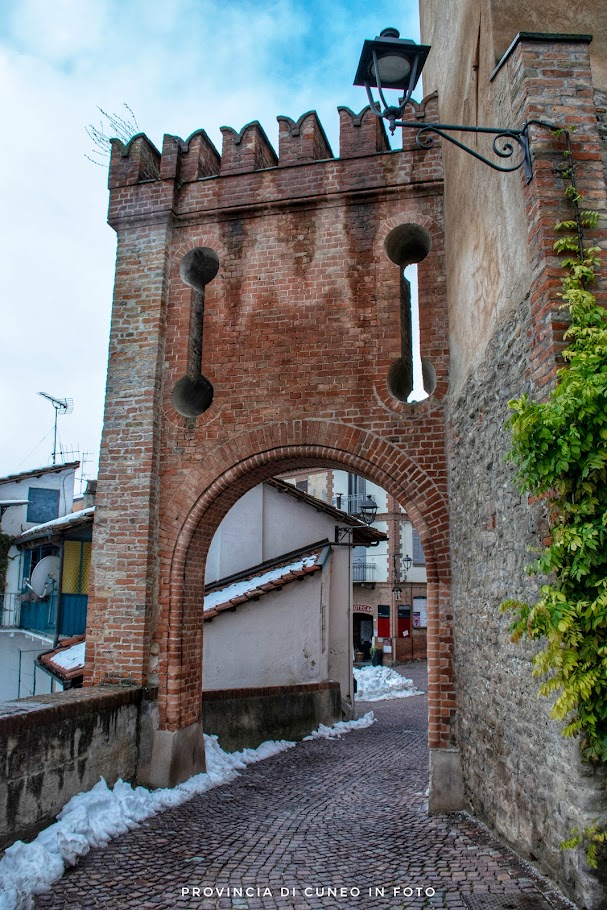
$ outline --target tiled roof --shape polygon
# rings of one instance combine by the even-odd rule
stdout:
[[[79,635],[63,640],[55,649],[40,655],[37,659],[37,663],[55,676],[62,682],[73,682],[83,675],[85,655],[85,635]]]
[[[80,465],[80,461],[68,462],[70,463],[59,464],[33,469],[20,473],[0,477],[0,485],[42,476],[43,475],[53,473],[59,473],[67,469],[77,469]]]
[[[304,579],[322,569],[322,562],[320,558],[326,548],[321,547],[290,561],[264,569],[253,569],[246,577],[220,587],[213,585],[213,590],[204,597],[204,620],[209,620],[223,611],[230,610],[249,601],[256,600],[268,593],[278,590],[294,581]]]

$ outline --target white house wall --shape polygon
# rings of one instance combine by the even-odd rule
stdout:
[[[286,553],[325,539],[334,540],[335,519],[267,485],[261,484],[248,492],[235,504],[222,521],[212,541],[207,559],[205,581],[209,583],[242,571],[272,559],[279,558]]]
[[[329,599],[329,679],[340,682],[342,700],[352,707],[352,678],[353,642],[352,589],[350,563],[352,550],[347,547],[334,548],[331,566],[331,581]]]
[[[289,583],[281,590],[264,595],[259,601],[250,602],[232,611],[223,612],[204,625],[203,662],[203,689],[222,689],[290,685],[327,680],[328,669],[327,650],[322,654],[321,631],[322,620],[321,597],[324,572],[318,572],[302,581]]]
[[[4,500],[27,499],[28,488],[59,490],[59,509],[57,518],[72,512],[75,473],[73,467],[62,472],[43,474],[39,476],[30,476],[21,480],[17,480],[10,482],[0,483],[0,499]],[[10,507],[4,513],[2,520],[2,532],[15,537],[39,522],[27,522],[27,505]]]

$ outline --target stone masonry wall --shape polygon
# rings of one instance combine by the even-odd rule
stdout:
[[[34,697],[3,703],[0,712],[0,844],[33,834],[52,819],[75,794],[91,789],[103,777],[111,787],[119,777],[127,780],[134,779],[141,755],[140,744],[141,723],[145,726],[148,709],[154,702],[145,700],[143,690],[134,688],[108,688],[104,690],[89,688]]]
[[[537,584],[525,574],[525,567],[533,559],[527,548],[537,547],[546,533],[546,516],[541,504],[530,505],[517,491],[513,482],[514,469],[504,461],[509,445],[509,433],[504,428],[510,399],[529,390],[529,303],[527,299],[495,332],[485,360],[450,406],[450,439],[449,450],[452,560],[454,573],[455,663],[460,747],[468,798],[473,812],[486,820],[498,833],[555,877],[581,907],[602,907],[600,883],[586,868],[582,851],[562,851],[559,845],[575,827],[582,827],[607,810],[604,776],[580,764],[576,743],[561,738],[561,726],[549,718],[549,700],[537,698],[538,681],[531,676],[534,646],[510,643],[508,631],[510,619],[500,612],[500,603],[507,598],[534,599]]]

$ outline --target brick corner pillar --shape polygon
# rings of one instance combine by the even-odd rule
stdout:
[[[165,154],[152,173],[128,165],[129,155],[142,159],[142,148],[151,159],[145,138],[115,151],[110,168],[110,224],[117,232],[118,240],[105,407],[94,528],[92,585],[87,616],[85,685],[147,686],[151,644],[158,607],[159,515],[163,369],[166,338],[169,254],[171,247],[176,172],[174,143],[165,143]],[[157,712],[152,708],[140,732],[141,762],[145,767],[139,776],[154,785],[173,784],[205,769],[201,721],[175,733],[158,729]]]
[[[521,32],[501,64],[507,66],[514,120],[517,124],[537,120],[575,130],[570,134],[577,187],[584,197],[583,207],[599,211],[603,224],[607,213],[607,195],[594,97],[589,52],[590,35],[538,34]],[[539,394],[546,394],[552,386],[558,369],[562,364],[563,335],[567,325],[567,317],[560,309],[562,259],[554,252],[553,245],[558,236],[554,226],[559,221],[573,218],[564,193],[569,182],[560,175],[567,164],[564,157],[565,141],[546,128],[531,124],[530,131],[533,177],[525,188],[525,200],[528,216],[532,274],[530,306],[532,322],[532,381]],[[605,281],[599,279],[593,290],[605,302]],[[585,231],[587,246],[596,245],[598,231]],[[607,257],[603,251],[603,274]]]

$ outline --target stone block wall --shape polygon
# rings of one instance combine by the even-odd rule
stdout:
[[[281,740],[298,741],[322,724],[330,726],[342,719],[340,688],[338,683],[328,682],[297,685],[246,689],[209,690],[204,693],[202,718],[205,733],[218,735],[220,747],[229,752],[256,747],[265,741]]]
[[[459,709],[458,732],[467,797],[473,812],[561,883],[581,907],[604,907],[601,887],[595,875],[587,869],[581,851],[562,851],[559,846],[575,827],[582,828],[607,811],[606,776],[581,764],[576,744],[561,737],[561,725],[549,718],[550,700],[537,698],[538,681],[532,677],[532,660],[536,646],[510,643],[508,628],[511,620],[500,612],[500,604],[509,597],[533,602],[538,587],[524,572],[547,531],[546,511],[540,503],[531,504],[515,488],[513,467],[505,462],[510,437],[504,426],[508,416],[508,401],[530,389],[530,305],[526,299],[495,333],[485,359],[451,406],[449,444],[452,559],[454,566],[454,601],[457,613],[454,669]]]

